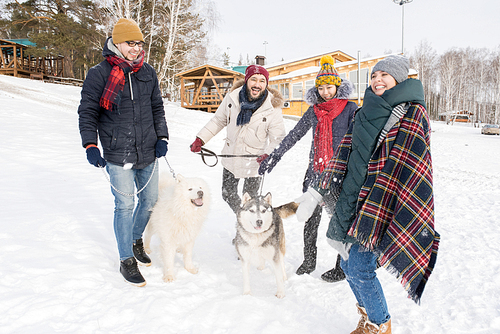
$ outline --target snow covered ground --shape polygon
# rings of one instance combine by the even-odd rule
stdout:
[[[80,88],[39,82],[0,75],[0,211],[1,215],[0,244],[0,333],[265,333],[351,333],[358,320],[354,298],[346,282],[331,284],[321,280],[320,275],[334,265],[336,253],[325,241],[327,218],[323,219],[320,230],[317,270],[310,275],[296,276],[295,271],[302,261],[302,225],[293,216],[284,221],[287,242],[286,269],[289,279],[286,283],[286,298],[276,299],[274,277],[269,267],[262,271],[251,269],[252,296],[242,296],[242,270],[231,241],[235,233],[235,217],[220,195],[222,169],[220,164],[213,168],[204,165],[199,156],[191,153],[189,147],[199,129],[212,117],[204,112],[185,110],[172,103],[165,108],[171,137],[167,159],[175,172],[188,176],[201,176],[209,183],[214,199],[210,214],[195,245],[194,260],[199,269],[197,276],[188,273],[177,259],[177,281],[168,284],[162,281],[157,238],[153,242],[152,267],[140,268],[148,283],[143,289],[125,284],[118,271],[119,263],[112,225],[113,199],[102,171],[88,164],[80,140],[77,121]],[[433,121],[432,150],[434,164],[436,227],[442,238],[436,266],[424,293],[421,306],[414,304],[397,281],[383,269],[377,271],[386,294],[395,334],[439,333],[500,333],[500,228],[499,223],[500,193],[500,137],[480,135],[480,129],[461,125],[449,126]],[[264,191],[272,191],[275,206],[299,197],[311,139],[309,134],[288,153],[265,180]],[[208,148],[220,153],[224,132],[207,144]],[[162,159],[160,165],[162,173],[170,173],[166,162]],[[284,120],[288,131],[294,126],[295,120]]]

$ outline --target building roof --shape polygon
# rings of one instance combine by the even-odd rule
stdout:
[[[331,55],[336,53],[343,56],[348,59],[355,59],[355,58],[339,50],[335,51],[325,53],[312,55],[304,57],[301,57],[285,61],[275,63],[266,65],[264,67],[269,70],[276,67],[280,67],[288,64],[295,63],[303,61],[305,61],[316,58],[326,55]]]
[[[25,39],[6,39],[4,40],[12,42],[14,43],[21,44],[25,46],[36,46],[36,44],[32,42],[27,38],[23,38]]]
[[[223,75],[240,76],[244,76],[242,73],[228,69],[221,68],[213,65],[206,64],[185,71],[180,73],[177,73],[176,76],[181,76],[187,78],[191,76],[203,76],[209,67],[213,74],[218,76]]]
[[[319,66],[310,66],[312,67],[308,67],[277,76],[271,77],[269,79],[270,82],[273,81],[289,79],[300,76],[307,75],[319,72],[320,68]]]
[[[271,82],[272,81],[284,80],[293,78],[305,75],[315,74],[319,72],[320,68],[319,66],[311,66],[294,71],[284,74],[272,77],[268,80]],[[342,62],[336,62],[333,67],[337,68],[357,64],[357,59],[352,61]],[[395,55],[399,53],[395,53],[381,56],[364,58],[365,59],[359,59],[361,63],[381,58],[384,58],[390,55]],[[415,69],[409,68],[409,75],[414,75],[419,73]]]

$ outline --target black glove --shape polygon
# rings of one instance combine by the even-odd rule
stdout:
[[[102,158],[99,148],[95,145],[91,144],[93,145],[88,145],[86,148],[87,160],[88,160],[90,164],[94,165],[96,167],[104,167],[106,166],[106,162],[104,158]]]
[[[168,142],[162,139],[158,139],[155,145],[155,153],[157,158],[159,158],[165,156],[168,150],[167,143]]]
[[[269,173],[271,172],[273,168],[274,168],[281,158],[273,153],[271,153],[268,157],[261,162],[260,165],[258,172],[259,175],[264,175],[266,171]]]

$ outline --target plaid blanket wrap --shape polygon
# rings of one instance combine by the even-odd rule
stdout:
[[[359,194],[356,218],[348,233],[366,248],[373,250],[379,255],[379,263],[396,276],[401,282],[411,299],[419,303],[426,283],[435,265],[440,237],[434,228],[434,213],[432,167],[430,151],[430,132],[428,116],[423,106],[412,103],[407,113],[388,132],[386,137],[377,147],[369,163],[367,178]],[[352,131],[348,131],[338,149],[337,158],[332,160],[325,170],[320,181],[320,187],[328,190],[333,199],[340,193],[342,179],[345,173],[351,147]]]

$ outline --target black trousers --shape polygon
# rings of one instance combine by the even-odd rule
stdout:
[[[223,199],[227,202],[231,209],[236,213],[241,205],[241,199],[238,193],[238,187],[240,179],[235,177],[233,173],[228,170],[224,168],[223,170],[222,187],[222,195]],[[256,197],[259,189],[262,177],[251,177],[249,178],[244,178],[243,191],[243,195],[246,191],[251,197]]]
[[[305,257],[312,256],[316,257],[316,246],[319,226],[321,219],[322,211],[322,207],[318,205],[315,209],[311,217],[305,222],[304,229],[304,253]]]

